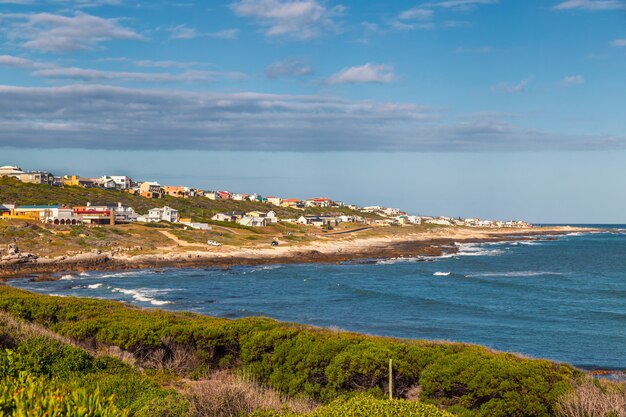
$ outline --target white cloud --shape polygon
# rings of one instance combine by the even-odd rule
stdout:
[[[345,9],[342,5],[329,8],[319,0],[239,0],[231,4],[231,9],[238,15],[252,19],[263,28],[263,32],[268,36],[273,37],[286,36],[298,39],[309,39],[319,36],[324,32],[336,30],[337,25],[334,19],[343,13]]]
[[[195,28],[182,24],[169,28],[168,30],[170,33],[170,39],[184,40],[189,39],[193,39],[201,36],[201,32]]]
[[[209,36],[212,37],[222,39],[226,39],[230,40],[235,39],[238,37],[240,30],[236,28],[231,28],[233,29],[227,29],[209,33]]]
[[[26,14],[17,14],[8,16],[9,24],[3,29],[10,38],[22,40],[24,47],[49,52],[64,52],[93,49],[100,43],[115,40],[144,40],[143,36],[131,29],[120,26],[118,19],[107,19],[80,12],[76,12],[74,16],[66,16],[48,13]]]
[[[0,66],[8,67],[23,68],[35,68],[38,64],[31,60],[24,58],[7,55],[0,55]]]
[[[53,67],[34,71],[33,75],[44,78],[85,81],[90,82],[115,81],[120,82],[144,82],[151,83],[190,82],[213,81],[220,77],[226,77],[232,79],[238,80],[246,78],[245,74],[234,72],[204,71],[194,70],[190,70],[179,73],[147,72],[110,71],[72,67]]]
[[[402,20],[431,20],[434,14],[433,10],[416,7],[415,8],[409,9],[402,12],[397,17]]]
[[[450,9],[456,9],[461,11],[470,10],[478,6],[485,5],[499,4],[499,0],[441,0],[443,1],[430,2],[423,4],[422,7],[434,7]]]
[[[612,10],[626,9],[626,2],[623,0],[567,0],[561,2],[554,7],[555,10],[567,10],[580,9],[593,11]]]
[[[527,89],[530,79],[524,79],[519,82],[514,84],[508,83],[501,83],[496,85],[492,87],[492,91],[497,91],[509,94],[525,93]]]
[[[363,65],[346,68],[333,75],[326,80],[326,83],[331,85],[346,84],[371,83],[390,83],[396,81],[398,77],[394,74],[394,67],[389,65],[370,63],[368,63]]]
[[[267,77],[272,78],[312,75],[313,71],[313,68],[302,61],[293,59],[289,59],[275,62],[266,68],[265,72]]]
[[[617,39],[611,42],[612,47],[613,46],[618,47],[626,47],[626,39]]]
[[[567,86],[580,85],[584,84],[586,80],[585,79],[583,75],[577,74],[578,75],[573,75],[564,77],[561,82],[562,82],[562,84]]]

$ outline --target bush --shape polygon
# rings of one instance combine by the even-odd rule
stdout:
[[[389,400],[378,399],[367,396],[358,396],[348,400],[340,399],[335,401],[308,414],[300,415],[308,417],[396,417],[400,416],[405,417],[454,417],[454,415],[430,405],[423,404],[416,402],[399,399]],[[255,417],[294,417],[298,416],[297,414],[286,412],[262,411],[251,415]]]

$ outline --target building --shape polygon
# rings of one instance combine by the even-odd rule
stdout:
[[[308,207],[330,207],[333,201],[327,198],[317,197],[319,198],[307,199],[304,206]]]
[[[40,184],[53,185],[55,180],[54,175],[48,172],[42,171],[34,171],[30,172],[24,173],[17,175],[17,177],[21,182],[27,183]]]
[[[115,211],[105,206],[89,206],[77,207],[73,207],[74,214],[79,217],[83,224],[102,225],[115,225]]]
[[[143,182],[139,187],[139,193],[142,197],[154,199],[161,198],[163,194],[163,189],[158,182]]]
[[[304,208],[305,205],[304,202],[298,199],[294,198],[290,198],[282,200],[281,205],[282,207],[293,208]],[[269,197],[268,200],[269,202]]]
[[[161,208],[156,208],[150,209],[147,216],[139,216],[137,221],[144,222],[154,222],[165,221],[173,223],[179,222],[180,218],[179,211],[168,206],[165,206]]]
[[[280,197],[272,196],[268,196],[267,198],[267,202],[276,206],[280,206],[282,202],[282,200]]]
[[[24,172],[20,167],[16,166],[0,166],[0,177],[12,177],[16,178],[20,175],[24,173]]]
[[[244,217],[245,213],[237,211],[229,211],[231,212],[222,213],[218,213],[211,218],[211,220],[217,221],[228,222],[236,222],[242,218]]]
[[[14,208],[9,214],[3,214],[3,218],[27,219],[40,221],[47,224],[64,225],[75,225],[81,222],[80,218],[77,217],[72,209],[58,206],[51,206],[39,205],[37,206],[22,206]]]
[[[267,221],[265,217],[259,217],[245,216],[243,217],[237,221],[237,223],[244,226],[255,227],[263,227],[267,226]]]
[[[77,208],[81,211],[80,215],[85,214],[89,220],[93,220],[100,216],[102,221],[87,221],[84,223],[99,224],[123,224],[137,221],[138,216],[134,209],[129,206],[125,206],[121,203],[113,204],[92,204],[88,202],[86,207],[75,207],[75,212]],[[107,221],[104,217],[109,217],[113,216],[113,222]]]
[[[336,227],[339,223],[337,218],[328,216],[301,216],[297,221],[301,224],[307,225],[311,225],[319,227]]]
[[[103,176],[99,179],[102,181],[108,181],[112,180],[115,184],[115,189],[120,190],[127,190],[131,188],[132,184],[132,180],[130,177],[124,176]]]
[[[164,193],[170,196],[178,198],[187,198],[194,197],[198,196],[198,191],[194,189],[182,186],[164,186],[163,189]]]
[[[69,186],[74,186],[86,188],[94,188],[98,186],[92,179],[80,177],[80,176],[73,175],[71,176],[64,176],[63,181],[64,185]]]

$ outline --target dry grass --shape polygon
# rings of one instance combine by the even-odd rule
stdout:
[[[78,346],[75,342],[70,339],[53,332],[43,326],[13,317],[8,313],[4,311],[0,311],[0,347],[10,347],[28,338],[42,336],[62,342],[74,346]]]
[[[298,413],[310,412],[319,405],[308,399],[290,399],[274,390],[263,386],[250,379],[236,375],[229,371],[218,371],[205,380],[197,381],[188,381],[183,391],[195,407],[197,417],[237,417],[248,414],[256,410],[288,410]]]
[[[588,378],[577,386],[571,391],[559,399],[555,408],[555,413],[556,417],[626,417],[626,386],[622,384]]]

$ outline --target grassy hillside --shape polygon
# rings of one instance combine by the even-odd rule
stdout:
[[[168,369],[188,378],[199,379],[218,369],[241,372],[289,397],[306,397],[329,403],[340,397],[351,397],[358,393],[365,393],[376,398],[383,398],[387,388],[387,361],[394,359],[394,393],[396,397],[419,398],[421,403],[443,408],[459,416],[503,417],[508,416],[552,416],[559,397],[572,389],[573,381],[582,378],[582,373],[568,366],[544,360],[532,360],[471,345],[400,340],[325,330],[260,318],[232,320],[214,318],[188,313],[178,313],[132,308],[121,303],[101,300],[51,297],[34,294],[8,287],[0,287],[0,309],[15,317],[41,325],[69,339],[94,349],[110,349],[114,345],[142,367]],[[319,416],[343,415],[334,411]]]
[[[209,220],[216,213],[228,211],[265,211],[274,210],[279,217],[290,218],[296,218],[303,214],[357,214],[362,216],[365,214],[345,208],[334,208],[330,209],[312,208],[301,210],[278,207],[270,204],[246,201],[222,200],[210,200],[204,197],[200,197],[185,199],[167,196],[158,200],[152,200],[119,191],[96,189],[88,189],[80,187],[52,187],[47,185],[27,184],[11,178],[0,178],[0,203],[9,203],[23,205],[48,204],[52,205],[63,204],[74,206],[86,205],[88,201],[94,204],[115,204],[119,202],[132,207],[140,214],[147,214],[148,210],[152,208],[167,205],[180,211],[182,217],[192,217],[194,221],[204,222]],[[368,217],[377,217],[368,213]]]

